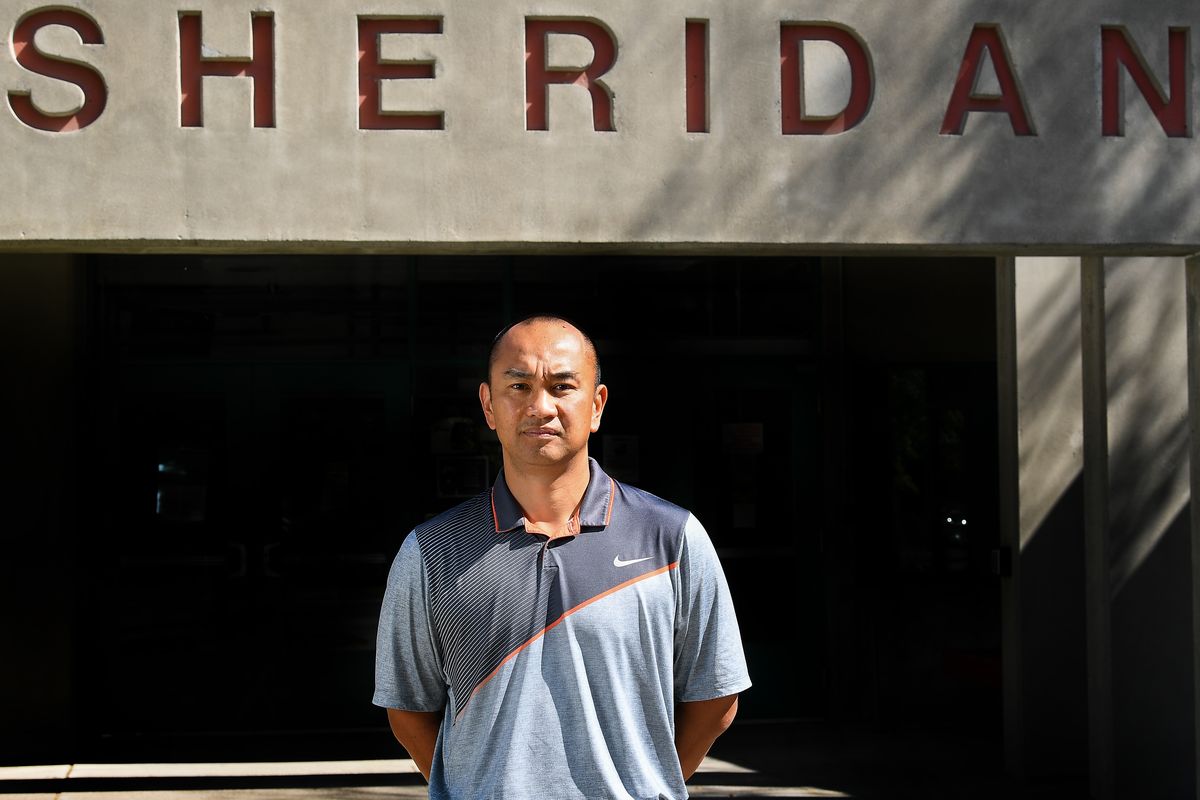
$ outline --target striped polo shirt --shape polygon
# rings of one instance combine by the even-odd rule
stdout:
[[[732,603],[712,544],[699,522],[687,510],[610,478],[590,459],[590,480],[574,521],[576,535],[554,538],[526,532],[524,515],[500,473],[492,489],[417,527],[404,541],[390,571],[378,629],[375,705],[444,713],[430,778],[430,798],[683,798],[687,795],[674,744],[674,704],[731,695],[750,686]]]

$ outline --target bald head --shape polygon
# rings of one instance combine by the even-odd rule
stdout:
[[[548,314],[540,314],[527,317],[503,328],[495,337],[489,352],[485,381],[491,385],[493,367],[502,346],[513,330],[524,326],[537,325],[560,326],[562,330],[572,332],[580,338],[586,356],[594,368],[594,380],[597,387],[601,382],[601,372],[597,351],[591,338],[575,324],[559,316]]]

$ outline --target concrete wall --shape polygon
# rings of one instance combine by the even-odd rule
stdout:
[[[1110,574],[1112,623],[1113,712],[1117,797],[1172,798],[1196,797],[1191,599],[1193,580],[1189,524],[1187,366],[1184,266],[1180,259],[1105,259],[1105,298],[1108,412]]]
[[[76,442],[75,428],[77,376],[75,364],[83,273],[72,258],[56,256],[6,257],[0,265],[0,384],[0,414],[5,432],[3,467],[3,508],[0,525],[4,532],[4,557],[0,559],[0,604],[6,610],[0,678],[0,760],[61,755],[73,732],[73,624],[74,598]]]
[[[1002,583],[1005,633],[1006,750],[1011,770],[1035,782],[1079,779],[1087,773],[1086,659],[1084,642],[1082,435],[1080,340],[1080,280],[1078,259],[1020,258],[1001,266],[1001,329],[1009,328],[999,343],[1001,415],[1009,414],[1009,450],[1005,453],[1002,428],[1002,463],[1007,457],[1010,469],[1002,471],[1002,485],[1008,481],[1007,533],[1001,533],[1012,553],[1013,575]],[[1004,305],[1006,287],[1011,307]]]
[[[1013,320],[1009,349],[1001,342],[1001,403],[1017,410],[1008,420],[1008,443],[1017,490],[1009,493],[1009,537],[1020,542],[1012,580],[1006,590],[1006,721],[1013,769],[1034,783],[1088,776],[1092,797],[1180,798],[1197,796],[1192,602],[1196,579],[1192,564],[1189,506],[1187,350],[1183,261],[1172,259],[1021,259],[1001,262],[1001,275],[1011,275]]]
[[[1200,150],[1195,145],[1191,85],[1175,88],[1168,104],[1183,110],[1171,137],[1125,71],[1100,69],[1101,26],[1123,26],[1160,84],[1169,86],[1169,26],[1181,27],[1183,61],[1174,73],[1185,84],[1187,41],[1200,22],[1200,7],[1167,0],[1018,4],[989,0],[906,0],[888,5],[766,0],[757,3],[560,0],[401,4],[384,0],[333,0],[319,4],[217,0],[152,4],[131,0],[70,0],[97,28],[87,45],[68,27],[52,24],[33,36],[21,66],[12,47],[0,51],[0,85],[18,99],[0,103],[0,146],[5,154],[7,188],[0,198],[0,247],[77,249],[119,248],[335,249],[350,242],[381,250],[507,249],[598,244],[741,248],[787,244],[885,249],[925,245],[965,250],[1023,245],[1182,251],[1200,246]],[[615,41],[615,63],[600,79],[612,98],[612,131],[595,131],[591,95],[579,86],[549,86],[548,130],[526,130],[525,17],[595,18]],[[383,111],[442,113],[442,130],[363,130],[359,115],[358,17],[417,14],[441,18],[441,34],[383,35],[381,59],[434,61],[434,79],[386,79],[380,91]],[[181,115],[181,11],[202,13],[202,57],[227,61],[252,55],[251,14],[269,14],[274,61],[256,61],[264,92],[254,96],[249,77],[203,77],[202,125],[192,126]],[[780,21],[832,24],[864,50],[856,80],[840,46],[820,40],[803,45],[801,90],[783,95]],[[707,132],[687,130],[686,20],[707,19]],[[823,135],[783,133],[783,114],[800,100],[811,119],[837,116],[856,98],[864,110]],[[583,36],[551,34],[547,66],[584,66],[595,57]],[[41,74],[63,69],[28,62],[32,48],[89,65],[76,85]],[[0,28],[19,45],[20,19],[42,7],[28,0],[0,0]],[[1104,135],[1101,117],[1104,80],[1119,109],[1123,135]],[[22,94],[64,133],[37,129],[17,117]],[[1008,111],[975,110],[947,129],[950,105],[985,106],[1008,100]],[[968,50],[980,57],[975,82],[955,87]],[[270,119],[251,111],[273,89]],[[1018,136],[1016,108],[1029,127]]]

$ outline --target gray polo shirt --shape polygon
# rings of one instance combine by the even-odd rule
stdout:
[[[687,798],[674,742],[674,704],[731,695],[750,687],[735,614],[723,573],[708,535],[692,514],[651,494],[612,480],[591,459],[589,484],[579,510],[579,535],[554,539],[525,532],[525,520],[501,473],[492,489],[417,527],[404,541],[390,571],[378,629],[374,703],[381,707],[444,712],[430,778],[430,798]]]

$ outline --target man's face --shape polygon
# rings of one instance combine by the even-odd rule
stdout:
[[[595,385],[595,364],[582,337],[574,327],[562,322],[541,320],[515,326],[503,338],[497,348],[489,382],[480,384],[480,401],[488,426],[496,431],[506,457],[506,465],[535,467],[566,464],[581,453],[585,455],[589,435],[598,430],[607,395],[607,387]]]

